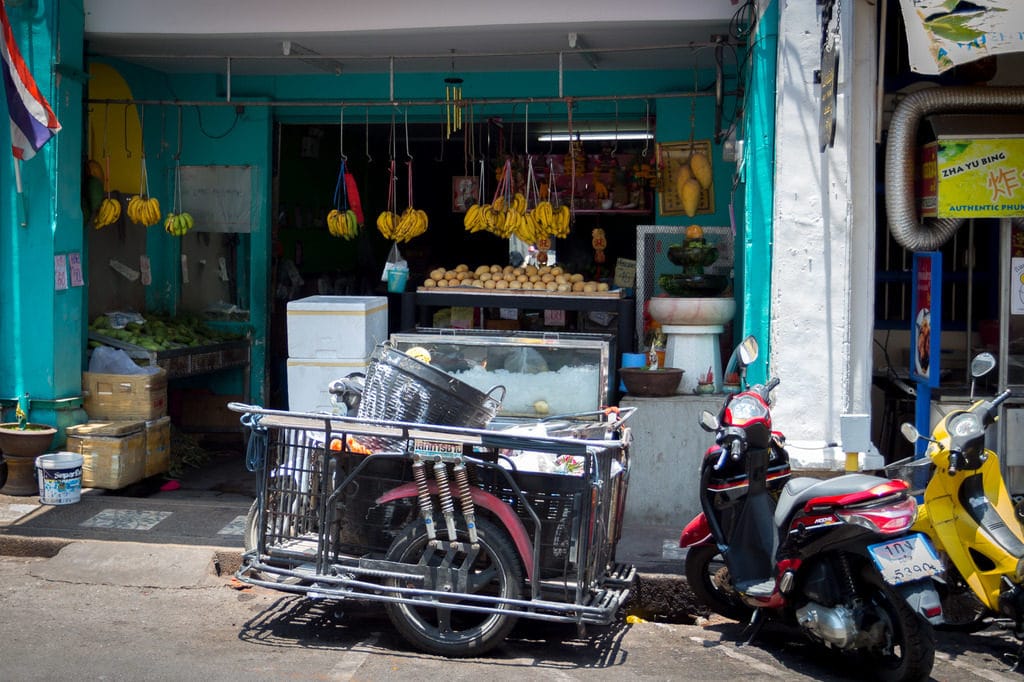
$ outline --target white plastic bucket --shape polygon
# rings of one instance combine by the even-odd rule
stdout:
[[[39,490],[40,503],[55,505],[73,504],[80,501],[83,463],[83,458],[81,454],[69,452],[57,452],[38,456],[35,461]]]

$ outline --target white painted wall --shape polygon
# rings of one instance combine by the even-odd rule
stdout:
[[[290,3],[277,0],[174,0],[170,2],[140,2],[136,0],[84,0],[85,26],[87,32],[165,35],[170,34],[295,34],[465,27],[507,26],[520,24],[575,23],[584,31],[588,21],[612,22],[659,21],[719,21],[732,16],[736,9],[734,0],[634,0],[628,3],[617,0],[519,0],[509,3],[481,2],[477,0],[447,0],[443,4],[421,0],[376,0],[372,2],[340,2],[336,0],[302,0]]]
[[[780,6],[773,262],[771,294],[771,343],[770,372],[783,380],[775,393],[774,424],[786,434],[795,466],[843,468],[842,449],[826,445],[840,442],[841,414],[870,412],[871,339],[874,266],[874,165],[873,88],[875,71],[871,45],[874,41],[874,10],[863,3],[842,3],[836,135],[834,147],[820,153],[818,137],[819,86],[813,80],[820,63],[819,20],[817,3],[789,0]]]

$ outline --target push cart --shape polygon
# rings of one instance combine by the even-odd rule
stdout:
[[[584,625],[611,623],[629,596],[636,570],[615,560],[629,478],[630,410],[575,415],[489,428],[370,418],[270,410],[238,403],[229,404],[250,429],[247,461],[259,477],[258,494],[247,523],[246,552],[237,576],[243,582],[317,598],[381,601],[395,628],[417,649],[446,656],[480,655],[504,640],[519,617]],[[367,387],[376,380],[372,365]],[[402,393],[391,385],[389,395]]]

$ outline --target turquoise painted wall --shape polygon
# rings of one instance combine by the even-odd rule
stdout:
[[[779,2],[774,0],[767,7],[758,26],[758,33],[753,43],[748,89],[750,94],[745,123],[745,149],[744,153],[746,205],[742,249],[744,279],[742,280],[744,333],[756,335],[760,345],[759,362],[749,370],[748,380],[757,382],[766,380],[770,354],[770,299],[772,266],[775,126],[776,69],[779,11]]]
[[[55,255],[82,254],[83,240],[80,180],[82,74],[82,6],[74,3],[27,3],[7,8],[15,40],[44,97],[48,100],[64,129],[33,158],[20,164],[24,194],[17,196],[8,125],[1,126],[0,141],[4,162],[0,164],[0,269],[3,275],[0,287],[0,398],[8,407],[14,397],[30,408],[29,420],[63,426],[80,421],[81,370],[83,339],[84,286],[55,290]],[[21,226],[19,204],[23,201],[26,226]],[[4,120],[8,119],[5,100],[0,105]],[[3,418],[14,418],[9,408]]]

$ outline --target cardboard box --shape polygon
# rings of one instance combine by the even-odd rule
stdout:
[[[288,409],[292,411],[311,412],[332,412],[333,408],[328,389],[329,384],[337,379],[343,378],[354,372],[365,373],[370,362],[370,356],[365,358],[326,360],[288,358],[287,366]]]
[[[123,421],[159,419],[167,414],[167,373],[161,367],[156,374],[108,374],[84,372],[82,376],[83,407],[91,420],[119,420]]]
[[[388,298],[383,296],[337,296],[319,295],[291,301],[287,305],[286,317],[287,321],[288,353],[290,357],[316,359],[360,358],[369,356],[377,345],[387,340],[388,332]]]
[[[147,478],[167,472],[169,468],[169,462],[171,450],[170,433],[170,417],[162,417],[158,419],[145,422],[145,454],[144,477]]]
[[[145,421],[107,421],[95,420],[82,425],[67,427],[67,451],[82,454],[83,460],[82,487],[89,488],[118,489],[142,480],[145,474],[146,446]]]

